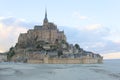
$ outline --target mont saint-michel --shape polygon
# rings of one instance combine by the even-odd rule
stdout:
[[[30,29],[26,32],[28,33],[21,33],[19,36],[18,41],[15,46],[16,47],[11,47],[9,52],[8,53],[8,60],[11,61],[17,62],[34,63],[40,63],[61,64],[81,64],[98,63],[102,63],[103,57],[101,55],[97,54],[94,53],[89,51],[85,51],[84,49],[80,48],[81,47],[77,44],[74,45],[67,42],[67,39],[65,33],[64,35],[64,31],[60,31],[54,23],[48,21],[47,14],[47,10],[45,13],[45,17],[42,25],[36,25],[35,24],[34,29]],[[70,35],[73,36],[75,35]]]

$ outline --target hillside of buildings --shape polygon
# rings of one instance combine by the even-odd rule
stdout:
[[[64,31],[59,31],[59,30],[55,24],[48,21],[47,16],[47,12],[45,12],[45,17],[43,21],[43,24],[41,25],[36,25],[35,24],[34,29],[30,29],[26,32],[28,33],[21,33],[19,36],[18,41],[15,46],[10,48],[10,50],[7,55],[8,55],[8,60],[11,61],[26,62],[28,61],[28,59],[36,60],[40,60],[44,59],[45,55],[46,55],[50,58],[70,58],[74,59],[77,58],[81,58],[85,56],[88,56],[92,58],[98,58],[102,59],[102,56],[89,51],[85,51],[84,49],[80,48],[81,47],[77,44],[74,45],[67,42],[67,39],[65,33],[64,35]]]

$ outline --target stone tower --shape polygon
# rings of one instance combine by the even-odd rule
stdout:
[[[47,10],[45,10],[45,16],[44,20],[43,25],[48,23],[47,14]]]

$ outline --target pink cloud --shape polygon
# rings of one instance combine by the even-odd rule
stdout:
[[[17,25],[18,21],[17,19],[17,24],[16,21],[16,20],[12,23],[9,25],[5,25],[7,24],[1,21],[3,20],[0,20],[0,52],[3,52],[9,50],[10,47],[14,45],[15,45],[15,44],[17,41],[19,34],[22,33],[26,32],[27,30],[24,26],[20,26],[18,23]],[[1,18],[4,19],[6,18]]]

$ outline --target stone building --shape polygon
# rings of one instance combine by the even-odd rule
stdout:
[[[35,24],[34,29],[31,29],[26,32],[28,33],[21,33],[18,39],[18,44],[17,42],[16,47],[21,48],[35,47],[39,44],[43,42],[50,44],[55,44],[55,42],[61,42],[62,40],[66,41],[66,37],[64,33],[64,31],[60,31],[58,30],[56,25],[53,23],[48,21],[47,16],[47,12],[45,12],[45,17],[43,21],[43,25],[36,25]]]

